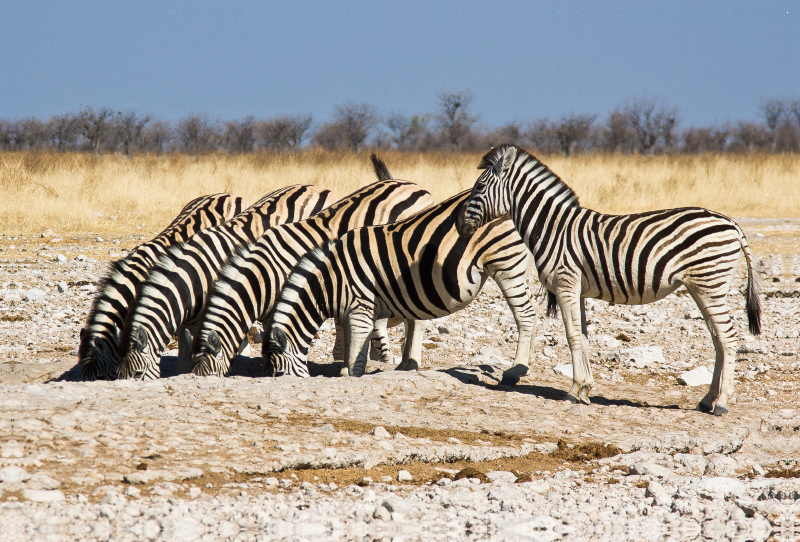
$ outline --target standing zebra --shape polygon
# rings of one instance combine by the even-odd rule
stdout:
[[[123,326],[119,346],[119,353],[122,359],[117,372],[119,378],[157,378],[159,374],[159,358],[174,333],[178,332],[179,348],[179,362],[188,360],[191,354],[189,345],[183,339],[182,327],[193,324],[201,309],[211,286],[224,262],[240,246],[257,238],[270,228],[280,224],[304,219],[329,205],[334,198],[331,191],[310,185],[296,185],[274,191],[229,221],[200,232],[181,245],[170,248],[167,254],[161,258],[138,294],[134,308],[130,311]]]
[[[142,282],[146,280],[150,270],[166,252],[168,247],[184,242],[199,231],[223,223],[242,211],[246,204],[242,198],[226,194],[216,194],[196,198],[186,205],[169,226],[153,239],[134,248],[126,258],[112,263],[106,276],[101,280],[85,326],[81,331],[78,357],[83,380],[114,379],[119,361],[117,354],[118,330],[122,328],[124,320]]]
[[[585,313],[582,298],[589,297],[621,304],[645,304],[664,298],[681,286],[685,286],[703,314],[716,350],[715,370],[709,391],[697,408],[720,416],[727,412],[727,402],[733,391],[736,332],[726,301],[741,249],[747,265],[746,309],[750,333],[759,334],[761,313],[757,277],[752,268],[752,254],[743,232],[734,221],[718,213],[700,208],[685,208],[655,211],[629,215],[606,215],[581,207],[574,192],[534,156],[515,146],[505,145],[487,152],[478,168],[483,170],[459,218],[459,232],[469,237],[482,225],[498,217],[509,215],[533,255],[539,279],[549,292],[549,309],[554,313],[556,304],[561,310],[572,355],[574,378],[568,397],[571,401],[589,403],[588,393],[593,385],[585,326]]]
[[[309,251],[339,237],[352,229],[369,225],[390,223],[410,216],[431,206],[435,202],[428,192],[411,182],[393,179],[383,163],[373,153],[372,160],[379,181],[363,188],[306,221],[283,225],[268,231],[261,238],[245,247],[223,268],[210,296],[192,345],[194,353],[191,363],[192,371],[199,375],[227,375],[237,346],[254,320],[260,320],[268,331],[268,320],[286,277],[297,262]],[[377,325],[375,337],[385,358],[389,354],[384,321]],[[341,336],[337,325],[337,344]],[[411,328],[415,325],[407,321],[407,326]]]
[[[497,220],[481,228],[472,240],[458,236],[455,225],[458,212],[470,193],[465,191],[416,216],[394,224],[357,229],[306,256],[294,269],[281,293],[273,314],[272,333],[264,352],[266,374],[308,376],[306,358],[311,341],[320,325],[329,317],[340,321],[345,329],[345,374],[361,376],[365,371],[368,337],[375,320],[392,317],[410,320],[425,320],[445,316],[464,308],[477,296],[487,277],[492,276],[508,302],[519,329],[514,371],[528,370],[535,320],[525,276],[529,256],[520,237],[509,220]],[[401,364],[398,369],[409,369]]]

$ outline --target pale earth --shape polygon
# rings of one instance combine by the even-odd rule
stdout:
[[[741,265],[729,298],[742,346],[737,356],[735,401],[728,416],[718,418],[693,410],[707,390],[704,370],[714,363],[712,341],[690,298],[681,291],[649,306],[626,306],[589,302],[589,332],[595,381],[590,406],[564,402],[569,385],[569,353],[560,319],[547,319],[539,297],[535,352],[530,372],[514,388],[497,385],[514,356],[517,329],[499,290],[490,280],[474,303],[459,313],[427,323],[423,368],[418,373],[394,372],[392,366],[372,361],[364,378],[341,378],[332,360],[333,324],[327,322],[310,352],[312,379],[258,377],[260,345],[253,343],[250,357],[235,358],[232,378],[174,376],[176,351],[168,351],[161,361],[162,380],[79,383],[74,352],[97,283],[109,261],[141,242],[140,237],[83,235],[54,241],[37,234],[0,238],[0,532],[2,540],[622,540],[783,540],[800,538],[800,480],[798,476],[800,452],[800,220],[738,219],[755,251],[763,288],[763,336],[747,337],[743,295],[745,266]],[[395,355],[399,358],[402,327],[389,331]],[[450,479],[467,466],[480,472],[456,481]],[[534,294],[540,289],[531,269],[528,280]]]

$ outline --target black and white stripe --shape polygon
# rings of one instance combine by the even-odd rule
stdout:
[[[267,374],[308,376],[306,357],[311,341],[322,322],[329,317],[340,321],[345,329],[345,374],[360,376],[365,370],[368,337],[374,321],[383,318],[403,318],[410,322],[443,317],[464,308],[477,296],[487,277],[493,278],[506,298],[520,330],[513,374],[527,372],[535,320],[525,276],[529,255],[510,221],[498,220],[485,226],[470,240],[459,237],[455,227],[456,216],[470,192],[463,192],[430,209],[404,221],[389,225],[357,229],[344,235],[341,239],[311,253],[296,266],[282,291],[273,316],[272,333],[264,354]],[[419,365],[419,354],[414,352],[408,358],[398,369],[413,369]],[[405,349],[414,348],[421,338],[418,332],[415,340],[407,339]]]
[[[726,300],[741,250],[744,254],[748,272],[746,307],[750,332],[760,334],[760,306],[757,277],[752,268],[752,253],[742,230],[734,221],[718,213],[703,208],[681,208],[618,216],[606,215],[581,207],[574,192],[540,161],[522,149],[508,145],[489,151],[478,166],[482,171],[459,219],[459,232],[469,236],[483,224],[500,216],[509,216],[532,253],[540,281],[550,293],[550,307],[554,312],[556,304],[561,309],[572,354],[574,378],[569,397],[575,401],[589,402],[588,393],[593,383],[589,361],[588,342],[585,336],[585,317],[582,298],[589,297],[621,304],[645,304],[664,298],[681,286],[685,286],[703,314],[716,350],[716,361],[712,385],[698,408],[719,415],[727,413],[727,401],[733,392],[736,332]]]
[[[120,334],[119,354],[122,359],[117,372],[119,378],[156,378],[160,375],[159,358],[176,331],[179,343],[179,364],[187,364],[191,355],[190,346],[184,339],[183,327],[194,325],[213,282],[217,278],[219,270],[231,254],[245,243],[253,241],[270,228],[280,224],[304,219],[320,211],[332,202],[333,196],[329,190],[309,185],[297,185],[280,189],[266,196],[243,212],[227,222],[200,232],[183,244],[170,248],[153,269],[137,297],[135,306],[129,313]]]
[[[205,308],[193,345],[192,371],[199,375],[227,375],[237,347],[253,321],[260,320],[268,330],[268,319],[286,277],[297,262],[309,251],[339,237],[352,229],[369,225],[389,223],[404,219],[431,206],[435,202],[428,192],[411,182],[393,179],[383,163],[372,155],[373,165],[380,180],[355,192],[308,220],[280,226],[267,231],[261,238],[245,247],[223,268]],[[383,321],[377,328],[374,337],[376,346],[385,359],[391,352],[386,341],[385,326]],[[337,325],[337,339],[341,336]]]
[[[223,223],[241,212],[246,205],[243,199],[229,194],[215,194],[196,198],[186,205],[172,223],[153,239],[134,248],[126,258],[112,263],[108,273],[101,281],[85,326],[81,331],[78,356],[83,380],[114,379],[119,361],[117,354],[118,330],[122,329],[124,320],[141,284],[145,281],[151,270],[169,247],[186,241],[199,231]]]

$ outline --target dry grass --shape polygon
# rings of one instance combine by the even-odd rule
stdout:
[[[226,191],[245,197],[250,203],[277,187],[304,182],[328,187],[341,197],[374,180],[367,154],[355,155],[314,150],[296,154],[279,155],[259,154],[240,156],[214,155],[195,157],[180,155],[126,157],[117,155],[95,156],[87,154],[24,153],[0,153],[0,220],[2,233],[35,232],[50,228],[60,233],[97,232],[131,232],[143,224],[148,232],[161,230],[188,200],[198,195]],[[705,206],[731,216],[796,217],[800,208],[800,155],[741,155],[657,156],[590,155],[573,157],[549,156],[541,158],[578,193],[584,206],[608,213],[628,213],[652,209],[685,206]],[[395,176],[414,181],[430,190],[438,201],[474,184],[479,155],[430,153],[420,154],[384,152],[380,153]]]

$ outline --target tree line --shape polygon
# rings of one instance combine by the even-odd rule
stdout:
[[[280,116],[264,119],[248,116],[230,121],[212,120],[205,114],[193,114],[173,122],[155,119],[151,114],[83,106],[78,112],[55,115],[47,121],[35,118],[0,119],[0,151],[31,150],[79,151],[122,154],[180,152],[196,155],[217,152],[236,154],[261,150],[277,152],[316,146],[329,150],[348,150],[357,152],[364,147],[397,149],[403,151],[481,151],[500,143],[514,143],[538,152],[570,154],[596,152],[638,153],[642,154],[724,152],[800,152],[800,99],[772,98],[760,102],[761,121],[738,121],[698,127],[694,126],[681,127],[679,110],[661,99],[639,96],[628,99],[601,118],[594,114],[569,114],[556,119],[540,118],[526,123],[514,122],[495,127],[486,126],[472,108],[473,97],[467,92],[438,92],[436,113],[410,115],[394,114],[381,115],[376,107],[367,103],[346,102],[335,107],[332,119],[315,125],[311,115]]]

